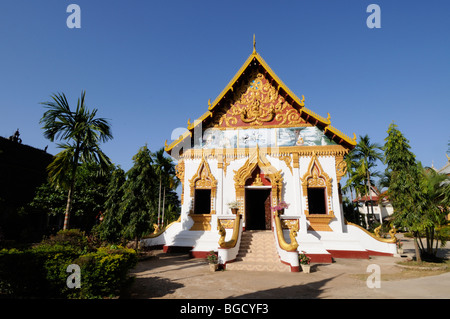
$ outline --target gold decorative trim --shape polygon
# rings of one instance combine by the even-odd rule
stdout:
[[[281,219],[281,225],[283,229],[291,229],[289,228],[293,227],[298,230],[299,228],[299,220],[297,219]]]
[[[190,229],[190,231],[207,231],[211,230],[211,223],[210,225],[211,219],[211,214],[189,214],[188,216],[192,218],[194,222],[193,226]]]
[[[310,223],[308,230],[321,231],[332,231],[331,227],[329,225],[330,222],[335,216],[332,210],[327,214],[322,215],[318,214],[309,214],[309,210],[305,210],[305,214]]]
[[[292,175],[293,172],[291,164],[291,156],[289,155],[280,155],[279,158],[280,160],[285,162],[285,163],[289,169]]]
[[[177,220],[170,223],[162,229],[158,229],[160,228],[155,224],[153,224],[153,225],[155,229],[153,233],[143,237],[143,239],[150,238],[155,238],[161,235],[162,234],[170,227],[174,224],[176,223],[180,223],[181,221],[181,214]]]
[[[230,164],[230,162],[228,162],[226,156],[219,154],[217,157],[218,163],[218,167],[219,169],[223,169],[224,175],[225,176],[226,176],[227,170],[227,168]]]
[[[245,183],[247,179],[251,177],[253,171],[258,166],[266,179],[270,180],[272,187],[272,205],[277,205],[282,192],[283,179],[281,170],[276,170],[271,164],[264,154],[261,153],[258,146],[252,153],[244,164],[239,170],[235,171],[234,179],[235,183],[236,198],[240,203],[239,212],[244,212],[245,188]]]
[[[320,231],[332,231],[328,224],[335,217],[333,212],[331,209],[332,185],[332,179],[324,171],[315,153],[313,153],[306,172],[301,180],[302,184],[303,196],[306,197],[306,205],[308,209],[305,210],[306,217],[310,223],[309,229]],[[325,204],[327,213],[325,214],[310,214],[308,206],[308,188],[326,188],[327,199]]]
[[[294,154],[294,169],[299,162],[295,160],[295,156],[311,156],[314,154],[317,156],[345,156],[349,151],[340,145],[325,145],[323,146],[295,146],[273,147],[268,147],[260,148],[261,152],[274,157],[285,156],[289,156],[290,154]],[[193,148],[184,152],[180,157],[184,159],[190,159],[201,158],[205,156],[209,158],[214,158],[216,159],[220,157],[233,160],[240,158],[249,156],[257,148],[236,148],[202,149],[193,149]]]
[[[227,172],[227,168],[230,164],[231,163],[227,161],[226,156],[224,159],[223,166],[224,176],[226,177]]]
[[[335,165],[337,181],[339,183],[342,177],[345,176],[345,175],[347,171],[347,163],[348,162],[344,161],[343,156],[336,156],[335,161]]]
[[[332,179],[324,171],[314,152],[313,154],[307,170],[302,179],[301,177],[304,196],[307,196],[307,187],[319,187],[326,188],[328,197],[331,197],[332,193],[332,185],[331,183]]]
[[[184,186],[185,168],[185,164],[183,160],[180,160],[176,166],[175,167],[175,173],[177,177],[180,181],[182,185],[181,198],[181,205],[183,205],[184,201]]]
[[[195,196],[195,189],[211,189],[211,213],[214,214],[214,202],[216,198],[217,185],[217,181],[212,174],[209,166],[204,155],[195,175],[189,180],[190,186],[190,196],[193,197]],[[194,200],[195,202],[195,197]]]
[[[219,219],[219,223],[221,224],[223,228],[228,229],[232,229],[234,226],[235,219]]]
[[[230,92],[232,102],[228,109],[217,113],[217,117],[213,121],[214,127],[235,127],[239,121],[253,127],[258,126],[263,126],[268,123],[274,121],[279,122],[271,125],[283,126],[287,124],[305,124],[307,123],[301,116],[302,111],[295,107],[294,103],[289,103],[272,82],[263,74],[254,69],[249,74],[248,78],[238,84],[232,94]],[[302,102],[305,101],[303,96]]]
[[[295,168],[299,168],[299,154],[298,152],[294,152],[292,153],[293,157],[293,167]]]
[[[389,232],[391,236],[389,239],[378,237],[374,234],[365,229],[359,225],[349,222],[346,220],[344,220],[346,225],[351,225],[356,227],[360,229],[373,238],[381,242],[390,243],[395,243],[397,242],[397,238],[395,236],[395,229],[393,232],[392,228],[390,232]]]

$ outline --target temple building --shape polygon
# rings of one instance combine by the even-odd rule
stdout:
[[[395,238],[378,238],[358,226],[346,222],[343,215],[340,181],[347,171],[344,157],[356,144],[356,134],[351,138],[332,126],[329,113],[325,118],[306,108],[305,96],[297,97],[276,75],[256,50],[254,44],[253,51],[237,73],[217,98],[205,108],[205,113],[195,121],[188,120],[187,131],[176,140],[166,144],[165,151],[177,161],[177,175],[182,184],[181,202],[182,208],[180,219],[142,240],[141,244],[148,246],[163,246],[165,251],[189,250],[192,256],[204,258],[211,249],[218,253],[220,263],[227,269],[270,269],[263,265],[277,263],[285,267],[289,271],[299,271],[298,254],[303,252],[310,257],[312,262],[332,262],[332,257],[367,258],[371,255],[396,255]],[[260,258],[254,258],[253,265],[245,260],[250,250],[254,252],[262,249]],[[270,258],[263,253],[274,251]]]

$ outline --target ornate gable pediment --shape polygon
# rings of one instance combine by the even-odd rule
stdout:
[[[298,126],[309,125],[301,116],[301,112],[296,108],[281,95],[279,91],[263,73],[260,73],[258,69],[253,69],[249,76],[240,85],[234,92],[233,97],[227,105],[217,112],[213,119],[213,124],[215,128],[253,127],[269,126],[271,127],[290,126],[294,125]],[[302,97],[302,104],[304,101],[304,97]]]
[[[346,149],[352,149],[356,144],[356,134],[351,138],[330,125],[330,114],[326,118],[319,115],[305,107],[305,100],[304,96],[300,99],[280,80],[258,53],[254,50],[240,69],[218,97],[212,103],[208,101],[208,110],[192,123],[189,119],[187,130],[176,140],[169,144],[165,142],[165,149],[170,155],[174,149],[176,154],[196,144],[201,137],[195,135],[203,134],[206,130],[213,129],[224,131],[253,128],[270,128],[315,127],[322,131],[324,135],[335,143],[341,145]]]

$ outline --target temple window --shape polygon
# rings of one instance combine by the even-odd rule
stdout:
[[[210,214],[211,212],[211,189],[195,189],[194,198],[194,214]]]
[[[327,197],[326,192],[326,188],[321,187],[315,188],[309,188],[308,186],[307,191],[308,204],[309,210],[309,214],[325,214],[327,213],[326,204],[326,199]]]
[[[192,200],[192,204],[191,212],[195,214],[214,214],[214,203],[216,195],[217,182],[211,172],[208,164],[204,157],[199,166],[196,174],[189,180],[190,186],[190,193]]]
[[[335,217],[331,206],[332,190],[331,178],[325,173],[317,158],[317,156],[313,153],[310,163],[306,172],[301,180],[302,183],[303,195],[306,201],[306,206],[305,213],[306,217],[309,222],[309,229],[319,231],[332,231],[328,224]]]

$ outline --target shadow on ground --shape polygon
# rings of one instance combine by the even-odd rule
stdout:
[[[184,287],[184,285],[173,281],[169,279],[160,277],[150,277],[146,278],[134,278],[133,284],[131,288],[123,294],[121,298],[126,299],[141,299],[160,298],[174,293],[178,289]]]
[[[236,296],[229,297],[224,299],[314,299],[319,297],[327,289],[323,287],[334,278],[328,278],[319,281],[306,283],[305,284],[282,287],[275,288],[259,291],[257,291]]]

